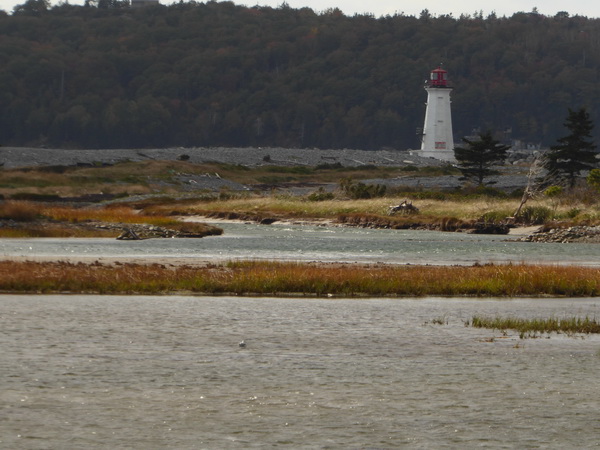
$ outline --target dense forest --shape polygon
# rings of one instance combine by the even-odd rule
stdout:
[[[600,20],[560,12],[551,18],[534,12],[520,12],[506,18],[493,15],[432,16],[425,9],[419,17],[398,15],[377,18],[369,15],[346,16],[335,8],[318,14],[307,8],[237,6],[230,2],[187,2],[131,8],[126,0],[87,1],[83,7],[65,3],[52,7],[45,0],[28,0],[10,13],[0,11],[0,144],[96,148],[187,146],[267,146],[370,149],[421,147],[417,129],[423,125],[426,96],[423,85],[431,70],[443,62],[452,82],[454,135],[457,141],[477,130],[492,130],[497,138],[550,146],[564,133],[563,123],[569,108],[587,107],[593,121],[600,117]]]

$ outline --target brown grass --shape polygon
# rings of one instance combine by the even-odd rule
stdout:
[[[112,224],[148,224],[197,235],[208,235],[221,234],[221,230],[203,223],[195,222],[183,222],[173,217],[145,214],[126,206],[111,206],[103,208],[76,208],[59,205],[20,201],[7,201],[0,204],[0,220],[11,220],[10,226],[0,227],[0,237],[116,237],[121,231],[108,231],[86,225],[91,222],[98,222]]]
[[[39,207],[42,215],[53,220],[68,222],[76,222],[95,221],[115,223],[150,223],[154,225],[162,225],[175,222],[176,219],[158,216],[149,216],[138,212],[129,207],[123,206],[116,206],[101,208],[74,208],[62,206],[56,206],[47,205]]]
[[[40,209],[29,202],[19,201],[7,201],[5,202],[0,202],[0,219],[5,220],[12,220],[22,222],[32,221],[40,217]]]
[[[464,267],[409,266],[295,263],[283,262],[239,262],[203,267],[124,264],[115,266],[92,264],[13,262],[0,262],[0,292],[43,292],[156,293],[190,292],[201,294],[324,296],[388,296],[392,297],[435,296],[477,296],[481,297],[550,296],[600,296],[600,269],[577,267],[562,267],[527,265],[491,265]]]
[[[37,225],[15,228],[0,228],[0,238],[43,238],[47,237],[60,238],[66,238],[77,237],[81,238],[90,237],[98,237],[115,238],[122,232],[115,230],[107,230],[67,226],[59,224],[46,225],[41,226]]]
[[[326,219],[344,222],[360,222],[371,221],[375,217],[380,217],[377,221],[385,219],[400,225],[410,222],[421,225],[425,224],[434,225],[438,228],[452,230],[473,222],[483,217],[494,218],[499,221],[503,221],[514,213],[519,200],[508,199],[482,198],[455,200],[414,199],[407,195],[403,196],[360,200],[337,199],[318,202],[311,202],[302,197],[280,196],[259,196],[221,200],[173,201],[166,203],[149,205],[143,208],[147,213],[165,215],[175,214],[225,217],[232,214],[244,217],[269,217],[279,219]],[[550,211],[552,215],[548,218],[563,220],[568,217],[571,211],[579,211],[576,218],[571,220],[593,224],[600,223],[600,208],[573,203]],[[419,208],[420,213],[406,217],[387,215],[389,206],[400,204],[404,199],[412,200],[414,205]],[[546,198],[529,202],[531,207],[550,208],[550,202]]]
[[[55,221],[70,223],[76,223],[93,221],[115,223],[146,223],[159,226],[163,226],[171,224],[180,223],[176,218],[157,215],[148,215],[135,210],[128,206],[114,206],[90,208],[77,208],[53,204],[23,201],[7,201],[0,204],[0,219],[9,219],[17,222],[26,221],[31,221],[41,218],[49,219]]]

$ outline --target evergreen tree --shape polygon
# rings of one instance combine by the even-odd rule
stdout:
[[[596,152],[595,153],[596,146],[591,138],[591,133],[593,128],[593,124],[586,109],[582,108],[578,111],[574,111],[569,108],[568,116],[564,125],[570,132],[570,134],[557,140],[558,144],[551,147],[545,156],[546,160],[546,166],[551,177],[556,180],[563,180],[568,182],[569,186],[573,187],[580,172],[593,169],[597,165]]]
[[[506,158],[507,150],[511,147],[502,144],[493,138],[491,131],[479,134],[477,138],[472,140],[463,137],[463,142],[468,145],[461,147],[456,147],[454,150],[455,157],[458,162],[458,168],[463,175],[462,179],[476,182],[478,186],[483,186],[485,177],[486,178],[499,172],[492,168],[494,165],[503,164]],[[487,183],[492,184],[493,182]]]

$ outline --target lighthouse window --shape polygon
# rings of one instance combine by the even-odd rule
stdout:
[[[438,74],[436,73],[431,73],[431,79],[433,80],[437,80],[438,78]]]

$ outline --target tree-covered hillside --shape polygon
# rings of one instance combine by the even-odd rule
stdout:
[[[553,18],[534,13],[518,13],[508,18],[489,16],[433,17],[425,11],[418,17],[400,15],[377,18],[365,15],[346,17],[338,9],[319,14],[307,9],[236,6],[231,2],[185,3],[131,9],[125,1],[105,0],[79,7],[64,3],[50,9],[44,0],[29,0],[10,14],[0,14],[0,143],[4,145],[42,145],[66,147],[279,146],[338,148],[419,148],[417,130],[423,123],[426,95],[422,88],[430,70],[442,62],[453,83],[453,121],[456,140],[477,130],[494,130],[498,137],[552,145],[560,134],[567,108],[587,107],[593,121],[600,116],[600,20],[559,13]]]

